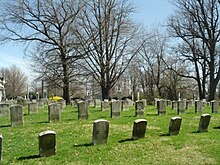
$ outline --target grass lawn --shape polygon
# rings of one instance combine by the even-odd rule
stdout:
[[[99,164],[118,165],[123,164],[127,165],[164,164],[214,164],[220,164],[220,114],[212,114],[211,113],[211,107],[205,107],[200,114],[194,114],[194,106],[187,110],[185,114],[180,115],[182,119],[180,134],[175,136],[163,136],[168,133],[169,122],[171,117],[178,116],[175,110],[171,110],[171,107],[167,106],[167,114],[164,116],[157,116],[157,109],[153,106],[146,106],[145,116],[141,117],[134,117],[134,108],[130,107],[129,111],[125,111],[121,112],[121,117],[117,119],[110,118],[110,111],[101,112],[100,108],[89,108],[89,120],[77,120],[77,109],[70,106],[66,106],[62,113],[62,121],[58,123],[48,123],[47,107],[40,108],[38,114],[27,115],[27,108],[24,108],[24,126],[11,127],[9,117],[0,117],[0,132],[3,136],[3,160],[0,164],[32,164],[30,165],[40,164],[44,165],[47,164],[60,165],[64,164],[75,165]],[[38,158],[38,134],[46,130],[52,130],[56,132],[57,153],[53,156]],[[91,146],[93,123],[95,119],[105,119],[110,122],[110,126],[108,144],[103,145]],[[134,120],[142,118],[148,121],[145,138],[133,141],[127,139],[131,138]],[[202,113],[207,113],[211,114],[211,118],[211,122],[209,126],[209,131],[205,133],[196,133],[199,123],[200,117]]]

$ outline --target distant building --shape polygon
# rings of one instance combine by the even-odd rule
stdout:
[[[4,87],[5,81],[3,77],[0,77],[0,101],[4,100],[5,96],[5,88]]]

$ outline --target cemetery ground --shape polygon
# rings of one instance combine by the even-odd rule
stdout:
[[[134,107],[129,107],[129,111],[122,111],[119,118],[110,118],[110,110],[102,112],[100,107],[95,108],[89,107],[89,120],[78,120],[78,111],[76,107],[66,106],[62,113],[61,122],[48,123],[48,114],[47,105],[38,109],[38,114],[28,114],[27,107],[24,107],[24,122],[23,126],[19,126],[11,127],[11,125],[9,117],[0,117],[0,132],[3,136],[3,159],[0,164],[32,164],[74,164],[78,165],[89,164],[144,164],[220,164],[220,114],[212,114],[210,106],[206,106],[201,113],[195,114],[194,106],[187,110],[185,114],[177,115],[176,110],[172,110],[168,105],[166,115],[158,116],[156,107],[147,105],[144,116],[135,117]],[[56,155],[48,157],[38,157],[38,133],[47,130],[52,130],[56,132]],[[93,122],[98,119],[104,119],[109,121],[109,130],[108,143],[101,145],[91,145],[92,138]],[[147,119],[147,125],[145,138],[136,140],[131,140],[133,124],[136,119]],[[179,135],[168,136],[167,134],[171,117],[179,116],[183,119]],[[197,133],[200,117],[204,113],[211,113],[211,119],[208,132],[202,133]]]

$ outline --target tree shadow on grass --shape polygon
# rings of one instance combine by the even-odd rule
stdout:
[[[3,125],[1,126],[0,127],[0,128],[11,127],[11,125]]]
[[[87,143],[83,144],[74,144],[73,147],[86,147],[93,146],[93,143]]]
[[[165,136],[170,136],[170,134],[168,133],[165,133],[158,135],[162,137]]]
[[[35,159],[40,158],[40,155],[32,155],[28,156],[23,156],[18,158],[18,160],[22,160]]]
[[[121,143],[128,142],[130,141],[132,141],[136,140],[132,138],[128,138],[126,139],[124,139],[117,142]]]
[[[216,127],[213,127],[213,129],[220,129],[220,126]]]
[[[50,122],[48,121],[39,121],[41,122],[37,122],[37,124],[45,124]],[[34,124],[36,124],[35,122]]]
[[[147,116],[158,116],[158,114],[147,114]]]

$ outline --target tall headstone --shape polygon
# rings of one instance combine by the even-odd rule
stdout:
[[[99,144],[103,144],[107,143],[108,139],[109,127],[109,123],[108,121],[103,119],[98,119],[100,120],[95,120],[93,124],[93,130],[92,143],[95,145]]]
[[[200,100],[196,100],[195,103],[195,113],[200,113],[202,109],[202,104]]]
[[[89,117],[88,109],[88,105],[86,101],[80,101],[80,103],[79,101],[77,105],[78,107],[78,119],[88,119]]]
[[[106,101],[101,101],[101,111],[107,111],[109,107],[109,103]]]
[[[165,115],[166,113],[166,106],[167,104],[165,99],[160,99],[162,100],[158,101],[158,115]]]
[[[120,101],[114,100],[116,101],[112,100],[114,101],[111,101],[110,105],[111,109],[111,118],[119,118],[120,116]]]
[[[33,102],[29,102],[28,105],[28,114],[33,114],[38,113],[38,108],[37,103]]]
[[[215,100],[213,100],[212,102],[211,100],[212,112],[213,113],[218,113],[219,102]]]
[[[61,119],[61,105],[56,103],[51,103],[53,104],[49,104],[48,109],[48,114],[49,122],[59,122]]]
[[[95,99],[95,107],[100,107],[101,105],[101,100],[99,99]]]
[[[177,101],[172,101],[172,104],[171,102],[172,105],[171,104],[172,109],[173,110],[177,110]]]
[[[178,101],[177,104],[177,112],[178,114],[182,114],[185,113],[185,109],[186,105],[184,101],[182,100],[180,101]]]
[[[10,112],[11,122],[11,126],[23,125],[23,107],[20,105],[14,105],[10,107]]]
[[[57,154],[56,153],[56,133],[53,131],[50,130],[42,132],[38,135],[39,143],[39,156],[42,157],[47,157],[53,155]]]
[[[0,103],[0,116],[9,116],[9,109],[10,105],[7,103]]]
[[[0,161],[2,161],[3,147],[3,137],[1,133],[0,135]]]
[[[178,135],[180,130],[182,120],[181,117],[172,117],[170,121],[169,129],[169,133],[167,134],[172,135]]]
[[[129,109],[129,101],[127,100],[122,100],[121,105],[121,110],[124,111],[128,111]]]
[[[211,116],[210,114],[202,114],[200,120],[198,130],[198,132],[207,132],[208,131],[208,127],[210,122]]]
[[[132,139],[136,140],[137,139],[144,138],[145,136],[147,124],[147,121],[144,119],[138,119],[134,121],[132,136]]]
[[[141,100],[139,100],[135,102],[135,116],[143,116],[144,114],[144,109],[145,111],[144,106],[144,102]]]

